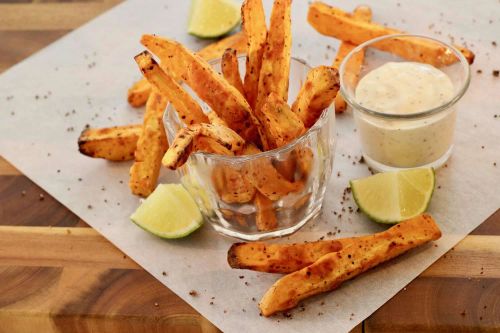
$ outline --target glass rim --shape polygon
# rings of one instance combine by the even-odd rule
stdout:
[[[371,39],[359,45],[348,53],[348,54],[343,60],[339,68],[340,84],[340,92],[345,101],[354,109],[361,111],[367,114],[382,118],[399,119],[414,119],[429,116],[449,108],[455,104],[465,93],[470,84],[471,77],[470,70],[470,66],[463,54],[458,49],[452,45],[434,38],[417,34],[390,34]],[[395,38],[409,38],[407,37],[418,38],[434,42],[443,46],[450,50],[458,59],[465,74],[465,80],[460,88],[450,100],[436,107],[410,114],[393,114],[382,112],[367,108],[357,103],[353,97],[345,89],[343,75],[346,70],[346,64],[357,52],[372,45],[373,44],[383,40]]]
[[[302,135],[283,146],[271,150],[265,151],[250,155],[246,155],[230,156],[211,153],[201,151],[195,152],[191,155],[199,157],[199,156],[214,160],[228,162],[241,163],[260,158],[274,157],[274,156],[292,151],[298,145],[306,140],[321,129],[326,125],[330,116],[333,111],[334,102],[330,106],[323,110],[321,115],[313,126],[312,126]],[[305,60],[291,56],[291,60],[302,64],[309,72],[312,68]],[[165,119],[170,109],[175,109],[169,101],[165,110],[163,119]],[[217,58],[207,62],[211,65],[217,64],[221,62],[222,58]],[[237,56],[239,61],[241,57],[246,59],[246,54],[242,53]]]

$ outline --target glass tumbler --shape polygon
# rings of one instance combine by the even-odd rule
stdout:
[[[319,213],[321,208],[327,184],[332,171],[334,151],[336,139],[334,130],[335,120],[335,113],[332,106],[324,110],[316,123],[305,134],[284,146],[276,149],[251,155],[237,156],[226,156],[200,152],[193,153],[185,164],[177,170],[182,183],[193,197],[205,218],[219,233],[245,240],[252,241],[292,234]],[[305,80],[310,67],[301,60],[292,58],[290,69],[289,92],[289,105],[294,101],[302,84]],[[164,121],[169,143],[173,140],[177,131],[184,125],[180,122],[174,107],[169,103],[165,112]],[[184,84],[206,113],[211,109]],[[245,56],[238,56],[240,71],[244,76],[245,66]],[[209,63],[220,73],[220,58]]]
[[[364,158],[371,167],[378,171],[394,171],[402,169],[420,167],[439,167],[445,163],[452,153],[454,132],[457,112],[456,104],[466,91],[470,81],[470,72],[469,65],[462,53],[454,47],[432,38],[416,35],[399,34],[383,36],[363,43],[351,51],[343,61],[340,67],[341,94],[353,111],[353,115],[361,142]],[[387,112],[382,108],[375,110],[361,105],[356,98],[356,87],[362,78],[375,69],[389,62],[406,62],[406,61],[426,63],[435,67],[447,75],[452,84],[453,90],[452,97],[445,101],[440,105],[413,113],[402,113]]]

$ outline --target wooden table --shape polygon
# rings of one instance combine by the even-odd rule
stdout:
[[[217,328],[176,295],[151,276],[76,216],[0,157],[0,332],[218,332]],[[355,328],[352,332],[500,332],[500,209],[478,228],[366,320]],[[119,2],[121,0],[0,0],[0,73],[20,61]]]

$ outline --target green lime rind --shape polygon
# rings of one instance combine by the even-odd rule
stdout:
[[[160,184],[150,196],[142,202],[142,203],[130,217],[133,222],[141,228],[159,237],[167,239],[175,239],[184,237],[192,233],[198,229],[203,225],[204,220],[195,202],[183,186],[179,184]]]
[[[194,0],[191,7],[188,28],[188,33],[194,36],[205,39],[221,37],[227,34],[237,27],[241,21],[240,7],[232,0]]]
[[[170,233],[166,233],[158,232],[154,230],[149,228],[146,226],[139,223],[132,218],[131,217],[131,221],[142,229],[154,235],[164,239],[176,239],[183,238],[191,234],[197,230],[203,225],[203,221],[200,223],[189,229],[188,229],[183,232],[179,232],[174,234]]]
[[[372,220],[378,223],[387,224],[395,224],[419,215],[426,211],[428,208],[435,189],[435,171],[431,168],[426,169],[414,169],[401,171],[393,174],[397,174],[396,177],[400,177],[404,179],[417,197],[419,194],[424,196],[422,203],[419,208],[414,210],[409,214],[401,215],[397,216],[389,214],[385,214],[370,207],[369,203],[364,203],[359,192],[367,189],[363,189],[363,184],[360,183],[374,176],[350,181],[350,185],[353,197],[357,205],[362,212]],[[415,170],[426,170],[427,173],[431,172],[431,178],[430,176],[431,183],[424,187],[419,186],[420,184],[413,182],[413,178],[404,173],[413,172]],[[399,206],[400,212],[406,208]],[[385,193],[391,193],[389,187]],[[398,194],[402,192],[398,187]],[[398,206],[400,203],[398,197]],[[387,185],[390,187],[391,183]]]

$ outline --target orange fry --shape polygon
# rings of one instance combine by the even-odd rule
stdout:
[[[361,70],[361,66],[363,65],[364,57],[364,51],[359,51],[361,52],[356,53],[351,60],[349,69],[346,71],[346,75],[351,75],[350,81],[355,83],[358,79],[358,76]],[[342,61],[357,45],[347,42],[341,42],[341,43],[334,61],[333,66],[338,70]],[[372,13],[370,7],[366,6],[359,6],[355,8],[352,17],[356,19],[367,22],[371,22]],[[334,101],[335,105],[335,112],[340,113],[344,112],[347,106],[346,103],[341,94],[337,94]]]
[[[233,86],[244,96],[243,82],[242,84],[239,68],[238,60],[236,50],[228,48],[224,53],[221,60],[221,67],[222,73],[225,79]]]

